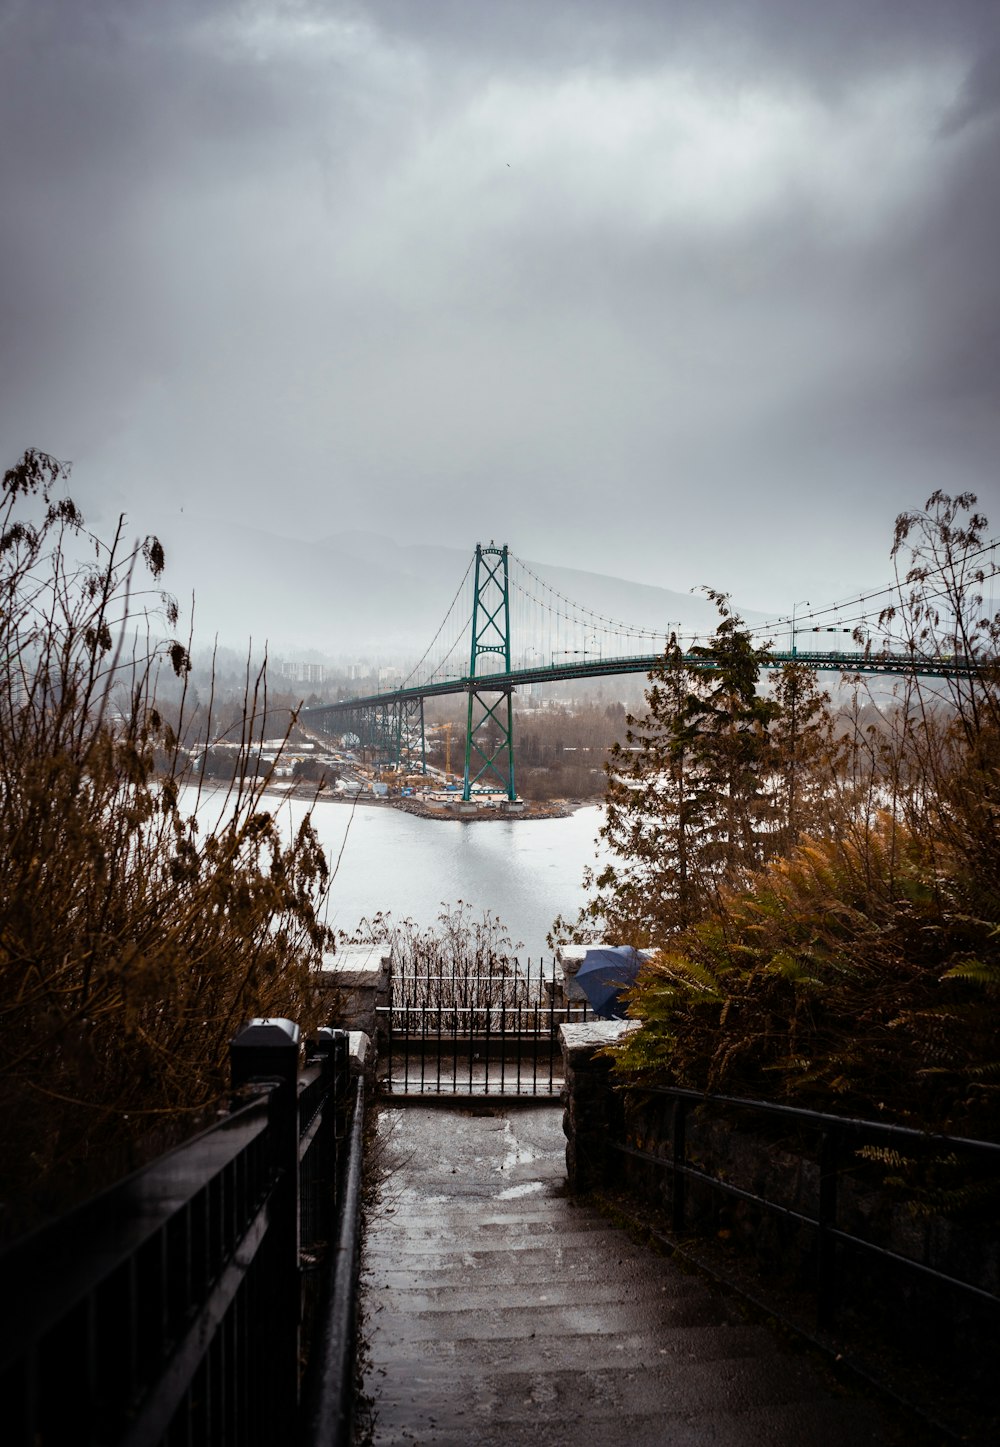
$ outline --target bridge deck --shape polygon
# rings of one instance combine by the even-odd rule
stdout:
[[[375,1447],[406,1443],[528,1447],[599,1442],[605,1447],[752,1447],[843,1447],[843,1443],[884,1447],[907,1439],[874,1403],[849,1396],[811,1360],[791,1350],[762,1325],[748,1323],[728,1298],[632,1240],[593,1210],[565,1196],[561,1112],[557,1107],[528,1111],[460,1111],[411,1106],[382,1110],[379,1122],[381,1181],[379,1202],[370,1212],[362,1288],[364,1332],[368,1343],[364,1390],[373,1400]]]
[[[487,693],[538,684],[649,673],[663,661],[661,653],[612,658],[601,658],[523,668],[472,677],[461,676],[350,698],[301,710],[305,721],[425,698],[467,693],[474,688]],[[935,678],[967,677],[973,669],[967,659],[924,657],[899,653],[866,655],[860,652],[807,652],[799,649],[796,653],[778,651],[771,653],[763,666],[774,669],[787,662],[799,662],[821,672],[875,674],[893,677],[907,675]],[[711,660],[701,655],[686,655],[685,661],[692,667],[710,667]]]

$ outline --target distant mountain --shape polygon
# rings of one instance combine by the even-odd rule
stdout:
[[[235,522],[211,532],[163,538],[167,553],[166,586],[179,597],[183,613],[195,595],[195,642],[204,644],[217,634],[221,642],[242,649],[250,637],[258,644],[268,641],[271,655],[299,658],[313,652],[331,660],[361,658],[388,661],[416,657],[426,648],[444,616],[473,553],[447,547],[401,544],[374,532],[351,531],[312,541],[296,541]],[[665,632],[679,623],[683,631],[709,632],[717,615],[708,599],[589,572],[528,562],[533,571],[565,596],[603,616]],[[763,615],[747,613],[748,622],[762,622]],[[528,647],[533,640],[522,637],[516,646]]]

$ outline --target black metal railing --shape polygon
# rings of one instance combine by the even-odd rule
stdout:
[[[479,972],[394,971],[390,977],[390,1003],[376,1010],[380,1043],[380,1086],[392,1095],[501,1097],[505,1096],[551,1098],[564,1084],[558,1026],[594,1018],[586,999],[566,999],[552,969],[529,961],[522,966],[508,962]]]
[[[233,1101],[218,1123],[85,1204],[12,1245],[0,1257],[0,1370],[6,1441],[32,1447],[60,1447],[66,1443],[152,1447],[152,1443],[252,1447],[298,1441],[303,1422],[298,1407],[304,1355],[301,1334],[303,1294],[321,1347],[306,1379],[311,1423],[321,1402],[327,1441],[344,1441],[351,1408],[350,1332],[330,1355],[328,1323],[336,1291],[348,1291],[351,1322],[356,1265],[356,1180],[360,1175],[360,1082],[350,1082],[346,1031],[323,1031],[300,1072],[298,1027],[287,1021],[254,1021],[231,1044]],[[355,1213],[354,1222],[345,1221],[344,1203]]]
[[[635,1144],[641,1107],[620,1112],[620,1136],[609,1141],[614,1151],[666,1173],[670,1177],[669,1206],[673,1234],[678,1237],[706,1223],[718,1224],[711,1210],[692,1211],[691,1194],[696,1189],[704,1199],[722,1199],[748,1207],[811,1234],[813,1244],[811,1282],[819,1327],[828,1326],[836,1317],[844,1277],[841,1253],[845,1251],[944,1289],[991,1314],[994,1332],[1000,1325],[1000,1296],[995,1288],[923,1261],[876,1240],[861,1228],[872,1212],[865,1205],[866,1181],[880,1161],[898,1177],[901,1165],[919,1171],[921,1160],[953,1177],[960,1161],[979,1192],[1000,1189],[1000,1144],[924,1132],[902,1126],[838,1116],[786,1105],[664,1087],[646,1087],[633,1098],[636,1106],[643,1096],[666,1098],[671,1104],[671,1119],[665,1133],[669,1154]],[[692,1148],[689,1125],[692,1111],[705,1106],[728,1113],[730,1123],[756,1118],[792,1131],[795,1145],[783,1144],[782,1153],[808,1158],[812,1165],[795,1179],[813,1201],[781,1199],[758,1183],[767,1172],[757,1167],[751,1180],[740,1181],[730,1158],[716,1172],[706,1168],[705,1157],[714,1153],[703,1134]],[[779,1169],[774,1175],[788,1179],[789,1172]]]

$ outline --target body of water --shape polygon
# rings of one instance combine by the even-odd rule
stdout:
[[[566,818],[469,821],[426,819],[390,808],[317,802],[312,815],[320,838],[337,871],[330,893],[328,920],[336,928],[351,932],[363,917],[389,911],[397,921],[410,916],[419,926],[433,925],[441,908],[463,900],[478,914],[488,909],[506,925],[524,957],[536,958],[549,952],[544,939],[558,913],[573,919],[586,898],[581,884],[584,868],[595,863],[595,841],[604,813],[599,806],[584,807]],[[308,808],[302,800],[273,798],[267,802],[290,828],[296,827]],[[211,813],[211,796],[201,806]]]
[[[353,813],[344,805],[318,803],[314,811],[314,822],[327,850],[340,861],[330,898],[330,922],[351,931],[361,917],[386,909],[398,920],[408,916],[421,925],[433,924],[441,906],[463,900],[478,914],[487,909],[501,919],[529,958],[548,953],[545,938],[557,913],[574,917],[585,899],[581,881],[585,866],[594,862],[596,837],[603,811],[594,805],[565,818],[470,821],[426,819],[389,808],[358,807]]]

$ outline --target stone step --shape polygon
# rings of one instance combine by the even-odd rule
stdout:
[[[384,1238],[385,1249],[403,1258],[432,1255],[444,1262],[466,1256],[482,1257],[494,1253],[511,1253],[511,1242],[498,1235],[493,1240],[470,1235],[464,1239],[454,1237],[409,1236],[405,1231],[393,1232],[370,1232],[371,1250]],[[600,1242],[595,1240],[595,1230],[577,1230],[575,1221],[567,1223],[567,1228],[551,1245],[542,1247],[525,1240],[521,1250],[526,1258],[534,1252],[548,1254],[562,1262],[583,1254],[593,1255],[600,1251]],[[631,1244],[623,1233],[606,1236],[605,1247],[612,1252],[610,1264],[632,1255]]]
[[[578,1230],[609,1230],[608,1224],[589,1210],[585,1211],[575,1205],[570,1205],[564,1197],[554,1195],[543,1199],[533,1198],[529,1201],[515,1201],[501,1209],[484,1209],[482,1201],[469,1200],[448,1203],[449,1216],[456,1226],[474,1231],[482,1229],[501,1229],[514,1226],[536,1227],[542,1230],[564,1229],[568,1220],[572,1220]],[[431,1230],[440,1232],[440,1211],[415,1210],[408,1202],[405,1209],[394,1209],[368,1221],[370,1229],[377,1231],[399,1229],[420,1231]]]
[[[380,1338],[386,1346],[435,1340],[441,1337],[454,1341],[487,1339],[495,1345],[507,1340],[529,1337],[584,1338],[606,1335],[618,1336],[637,1327],[653,1335],[665,1330],[702,1326],[718,1322],[720,1313],[716,1299],[705,1291],[686,1295],[679,1299],[658,1295],[632,1298],[625,1302],[590,1298],[585,1290],[571,1303],[554,1306],[539,1304],[530,1297],[472,1311],[447,1311],[426,1312],[399,1310],[379,1321]]]
[[[698,1294],[698,1283],[684,1278],[662,1285],[657,1272],[642,1272],[641,1263],[634,1263],[632,1280],[626,1284],[618,1272],[613,1280],[593,1278],[582,1281],[556,1276],[543,1284],[532,1278],[530,1285],[518,1284],[521,1305],[527,1293],[529,1309],[570,1305],[582,1301],[597,1304],[620,1304],[625,1300],[644,1304],[658,1299],[669,1292],[674,1300]],[[502,1305],[502,1286],[512,1284],[516,1273],[512,1269],[510,1281],[453,1285],[410,1285],[405,1273],[392,1273],[398,1280],[391,1288],[399,1310],[408,1315],[480,1312]],[[368,1276],[365,1284],[376,1300],[379,1289],[389,1289],[389,1284]]]
[[[637,1366],[658,1373],[697,1361],[722,1362],[749,1356],[761,1357],[779,1350],[772,1333],[762,1326],[711,1323],[698,1327],[686,1327],[665,1332],[653,1342],[646,1333],[590,1335],[567,1339],[528,1336],[497,1341],[490,1351],[490,1373],[501,1376],[554,1371],[571,1379],[574,1373],[632,1370]],[[384,1364],[406,1362],[423,1378],[449,1380],[467,1371],[467,1361],[476,1338],[440,1339],[420,1343],[379,1341],[379,1360]]]
[[[439,1263],[433,1255],[422,1252],[405,1259],[392,1257],[393,1265],[371,1261],[364,1274],[364,1279],[377,1289],[420,1290],[435,1286],[453,1290],[461,1286],[483,1288],[515,1285],[522,1289],[543,1290],[553,1283],[573,1283],[581,1290],[589,1283],[611,1280],[618,1283],[623,1291],[634,1281],[661,1280],[668,1264],[660,1258],[642,1252],[632,1256],[620,1253],[611,1258],[615,1275],[610,1278],[606,1266],[587,1255],[579,1254],[566,1261],[565,1254],[523,1249],[509,1255],[497,1252],[481,1253],[470,1252],[450,1255],[446,1263]],[[696,1278],[674,1271],[671,1279],[677,1281],[676,1290],[695,1289]]]
[[[465,1408],[443,1405],[439,1414],[419,1408],[407,1423],[386,1421],[377,1423],[375,1440],[379,1447],[488,1447],[590,1447],[591,1443],[606,1447],[739,1447],[883,1447],[887,1439],[872,1424],[870,1406],[850,1403],[800,1403],[773,1405],[735,1414],[726,1410],[689,1417],[664,1408],[648,1414],[622,1413],[612,1419],[584,1416],[578,1405],[569,1402],[560,1418],[514,1422],[503,1417],[484,1420]]]
[[[747,1322],[735,1302],[561,1192],[563,1143],[560,1111],[491,1117],[410,1108],[402,1130],[386,1130],[382,1158],[390,1172],[381,1213],[377,1205],[368,1220],[362,1283],[363,1330],[367,1341],[364,1391],[373,1399],[372,1441],[375,1446],[476,1447],[589,1447],[841,1447],[893,1447],[903,1439],[874,1405],[846,1398],[832,1377],[761,1324]]]

